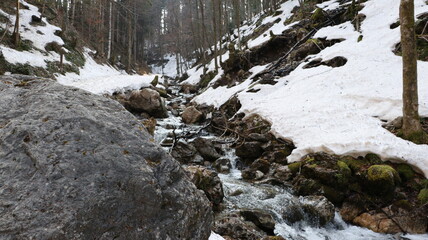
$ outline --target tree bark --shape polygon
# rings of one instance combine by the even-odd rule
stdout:
[[[18,0],[16,2],[16,18],[14,30],[13,34],[14,38],[15,47],[18,47],[20,43],[20,36],[19,32],[20,18],[19,13],[20,5],[20,1]]]
[[[414,7],[414,0],[401,0],[400,9],[400,15],[401,45],[402,51],[403,73],[403,125],[402,129],[403,137],[409,139],[416,135],[423,132],[420,122],[418,111],[418,98],[417,75],[417,58],[416,43],[415,30]]]

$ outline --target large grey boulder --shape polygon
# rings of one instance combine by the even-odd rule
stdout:
[[[21,76],[0,76],[0,239],[193,239],[208,239],[213,218],[209,202],[202,191],[196,189],[177,162],[158,146],[153,143],[152,138],[138,121],[118,103],[112,100],[80,90],[60,85],[51,80],[44,80]]]
[[[132,112],[141,113],[146,113],[153,117],[160,118],[164,118],[168,117],[167,110],[164,102],[159,93],[159,92],[149,88],[145,88],[141,90],[133,90],[130,94],[126,96],[124,101],[122,101],[125,107]]]

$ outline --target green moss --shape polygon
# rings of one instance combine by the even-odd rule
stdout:
[[[311,38],[312,39],[309,39],[305,42],[308,43],[313,43],[319,46],[323,44],[322,43],[319,39],[315,39]]]
[[[76,50],[72,50],[68,49],[70,51],[64,55],[66,60],[72,63],[78,67],[82,67],[84,66],[86,61],[84,57],[81,53]]]
[[[363,39],[363,35],[359,35],[359,38],[358,36],[357,42],[361,42]]]
[[[422,189],[419,193],[417,197],[419,202],[422,204],[424,204],[428,203],[428,189],[426,188],[424,189]]]
[[[413,207],[411,203],[407,200],[403,199],[404,200],[399,200],[393,203],[394,206],[399,208],[407,210],[411,210]]]
[[[415,174],[415,173],[412,168],[412,167],[406,164],[399,164],[396,168],[396,169],[400,176],[403,180],[407,181],[413,178]]]
[[[204,88],[208,86],[208,85],[211,81],[217,74],[217,72],[215,71],[211,71],[202,76],[200,83],[199,81],[199,86],[200,88]]]
[[[400,182],[400,178],[399,175],[395,169],[388,165],[372,165],[368,170],[368,174],[367,176],[369,181],[374,181],[372,182],[379,181],[385,181],[390,182],[393,184]]]
[[[303,164],[302,162],[296,162],[289,164],[288,167],[293,174],[295,174],[299,172],[300,172],[301,168]]]
[[[152,86],[156,86],[158,84],[159,80],[159,76],[157,74],[153,80],[152,80],[151,84]]]
[[[364,157],[371,165],[376,164],[381,164],[382,162],[381,158],[377,155],[372,153],[369,153]]]
[[[348,166],[354,173],[362,171],[364,167],[369,165],[369,162],[365,159],[357,159],[353,157],[349,156],[344,156],[346,157],[341,158],[341,161],[345,162]]]
[[[311,20],[315,22],[320,22],[324,21],[325,16],[324,15],[323,10],[321,8],[317,8],[313,14],[312,13]]]
[[[345,197],[343,192],[341,191],[339,191],[331,187],[324,185],[322,187],[322,194],[330,201],[335,204],[341,204],[343,201]]]
[[[402,132],[401,134],[402,138],[403,138],[416,144],[427,144],[428,142],[428,134],[423,131],[417,131],[419,132],[414,132],[410,134],[407,136],[402,135]]]
[[[341,174],[343,174],[347,176],[351,176],[352,171],[351,170],[348,165],[344,162],[342,161],[338,161],[337,164],[339,168],[339,172],[340,170]]]

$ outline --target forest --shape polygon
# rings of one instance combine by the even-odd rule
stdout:
[[[89,239],[242,240],[367,240],[428,240],[428,0],[0,0],[0,239],[83,240]]]

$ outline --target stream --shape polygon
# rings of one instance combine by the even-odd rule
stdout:
[[[237,169],[236,165],[238,157],[235,154],[235,150],[227,144],[223,144],[224,157],[230,160],[232,165],[230,173],[226,174],[218,174],[222,182],[225,196],[223,202],[225,206],[223,212],[234,211],[241,209],[259,209],[271,214],[275,221],[275,228],[274,233],[287,239],[300,240],[340,240],[344,239],[355,240],[387,240],[406,239],[417,240],[428,239],[428,234],[419,235],[401,234],[392,235],[376,233],[370,230],[356,226],[350,225],[344,222],[337,210],[333,221],[322,227],[318,227],[311,223],[310,217],[305,215],[304,220],[291,224],[287,223],[282,216],[287,209],[294,208],[301,209],[303,198],[295,196],[291,188],[280,186],[275,186],[268,184],[257,184],[244,181],[241,176],[241,171]],[[166,151],[170,151],[173,141],[173,136],[183,134],[197,134],[197,137],[209,138],[223,142],[227,142],[228,139],[221,138],[200,128],[204,126],[196,125],[187,125],[182,122],[180,117],[170,111],[168,111],[169,117],[164,119],[157,119],[157,124],[155,134],[155,141],[161,144]],[[190,94],[183,94],[179,92],[179,86],[172,86],[172,98],[167,101],[167,104],[175,103],[179,105],[184,105],[187,99],[194,97]],[[188,142],[193,139],[187,139]],[[237,191],[241,194],[235,194]]]

